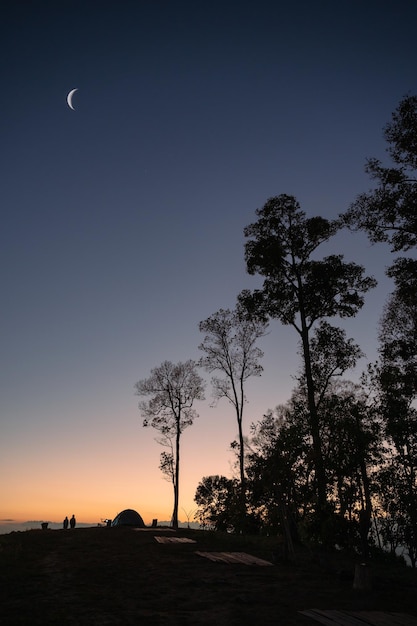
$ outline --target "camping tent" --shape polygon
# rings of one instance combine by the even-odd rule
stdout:
[[[112,522],[111,526],[130,526],[135,527],[144,528],[145,526],[144,522],[141,516],[134,510],[130,509],[126,509],[121,512],[116,516]]]

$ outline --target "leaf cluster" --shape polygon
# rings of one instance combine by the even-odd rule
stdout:
[[[235,407],[239,407],[241,391],[246,380],[253,376],[260,376],[263,370],[259,361],[263,355],[262,350],[256,346],[257,340],[266,334],[267,322],[258,318],[252,317],[242,307],[237,306],[235,310],[221,309],[205,320],[200,322],[199,327],[200,332],[204,333],[204,338],[199,348],[204,354],[199,363],[209,372],[220,372],[224,376],[212,378],[213,391],[216,398],[226,397]]]
[[[258,221],[245,228],[245,236],[249,239],[245,246],[245,258],[249,274],[257,273],[264,277],[263,288],[253,292],[245,291],[240,294],[240,301],[246,309],[264,318],[268,316],[279,319],[283,324],[292,324],[301,335],[302,331],[298,315],[304,316],[308,329],[320,318],[337,316],[346,317],[354,316],[364,303],[363,294],[376,285],[376,281],[370,277],[364,277],[364,268],[356,263],[345,263],[342,255],[331,255],[319,260],[311,258],[318,246],[335,234],[341,226],[340,221],[330,221],[320,217],[306,218],[294,196],[282,195],[268,200],[262,209],[257,209]]]
[[[192,424],[197,415],[193,405],[195,401],[204,399],[204,381],[197,371],[197,365],[192,359],[183,363],[174,364],[169,361],[165,361],[158,367],[152,369],[150,377],[135,384],[136,395],[143,396],[150,396],[149,400],[140,401],[139,406],[144,419],[143,423],[144,427],[150,425],[166,437],[178,436],[186,428]]]
[[[238,481],[217,475],[203,477],[197,487],[194,499],[198,506],[196,517],[199,519],[202,526],[208,526],[220,531],[233,531],[238,527],[240,519],[239,492]]]
[[[372,242],[388,242],[393,251],[408,250],[417,244],[417,96],[408,96],[402,99],[392,116],[392,121],[384,128],[384,136],[388,144],[387,151],[393,162],[391,167],[384,166],[381,161],[375,158],[368,159],[365,170],[377,186],[368,192],[360,195],[341,218],[352,230],[364,230]]]

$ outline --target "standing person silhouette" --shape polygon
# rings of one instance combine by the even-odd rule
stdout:
[[[69,521],[67,515],[63,521],[63,528],[66,529],[68,528]]]
[[[73,514],[70,520],[70,526],[73,530],[74,527],[75,529],[76,521],[74,514]]]

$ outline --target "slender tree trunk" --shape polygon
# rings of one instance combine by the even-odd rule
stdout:
[[[372,522],[372,508],[371,491],[365,458],[365,452],[363,444],[363,436],[361,424],[358,416],[356,416],[356,422],[358,441],[359,461],[359,465],[362,481],[365,502],[365,506],[360,513],[359,518],[359,531],[361,536],[362,550],[362,555],[365,560],[369,557],[369,544],[368,537]]]
[[[314,462],[317,490],[319,520],[324,521],[327,501],[326,494],[326,479],[323,460],[319,421],[315,399],[314,388],[314,383],[312,373],[309,340],[309,335],[306,322],[304,309],[300,302],[301,333],[307,390],[307,395],[309,414],[310,428],[313,442]]]
[[[172,526],[174,529],[178,529],[178,519],[179,497],[179,475],[180,453],[180,431],[179,422],[178,420],[176,438],[175,463],[175,468],[174,491],[174,506],[172,520]]]
[[[240,418],[238,421],[239,445],[239,461],[240,479],[241,487],[242,491],[245,491],[245,486],[246,478],[245,480],[244,459],[244,442],[242,425],[242,421]]]
[[[232,377],[231,381],[234,398],[234,403],[238,427],[239,451],[239,463],[240,485],[239,501],[240,513],[240,529],[243,533],[246,527],[246,489],[245,466],[245,456],[243,430],[243,405],[244,401],[243,380],[240,378],[240,387],[239,394],[235,382]]]
[[[241,488],[244,500],[246,500],[246,489],[245,466],[245,454],[243,434],[243,411],[244,399],[243,380],[241,376],[240,381],[240,401],[238,404],[238,410],[237,412],[239,432],[240,458],[240,474]]]
[[[376,520],[375,514],[373,514],[373,518],[375,530],[377,538],[379,548],[382,552],[383,547],[382,546],[380,535],[378,527],[377,518]]]
[[[244,531],[246,526],[246,483],[244,463],[244,444],[242,424],[242,416],[238,417],[239,443],[239,456],[240,478],[240,506],[241,526],[241,530]]]
[[[410,526],[408,546],[408,554],[413,568],[416,568],[417,556],[417,503],[415,486],[416,484],[416,474],[414,470],[413,455],[409,440],[406,444],[407,456],[410,466],[408,471],[406,470],[407,483],[409,496],[409,518]]]
[[[281,489],[277,489],[278,508],[283,532],[284,542],[284,558],[287,562],[295,560],[295,555],[291,532],[289,523],[288,514],[288,508],[285,503],[283,497]]]
[[[326,516],[327,501],[326,490],[326,479],[322,451],[322,447],[318,415],[315,397],[315,393],[314,382],[312,372],[309,338],[309,330],[307,324],[303,293],[303,285],[301,276],[297,273],[297,292],[301,325],[301,334],[307,390],[307,399],[308,403],[310,427],[313,444],[315,474],[317,490],[317,500],[319,521],[323,522]]]

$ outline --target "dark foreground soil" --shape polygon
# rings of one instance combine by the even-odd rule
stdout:
[[[156,529],[137,531],[126,528],[96,528],[69,530],[35,530],[0,536],[0,622],[3,626],[26,625],[80,625],[84,626],[129,625],[181,626],[270,625],[315,625],[311,620],[299,614],[299,610],[311,608],[355,610],[384,610],[417,615],[417,577],[414,571],[391,564],[372,562],[373,590],[364,593],[352,589],[355,560],[340,555],[314,556],[306,550],[298,549],[296,562],[291,564],[277,562],[270,567],[215,563],[195,554],[196,550],[207,551],[243,551],[270,561],[277,548],[274,538],[247,538],[190,530],[180,530],[176,535],[194,538],[197,544],[159,544],[154,537],[159,534],[172,536],[172,532]]]

